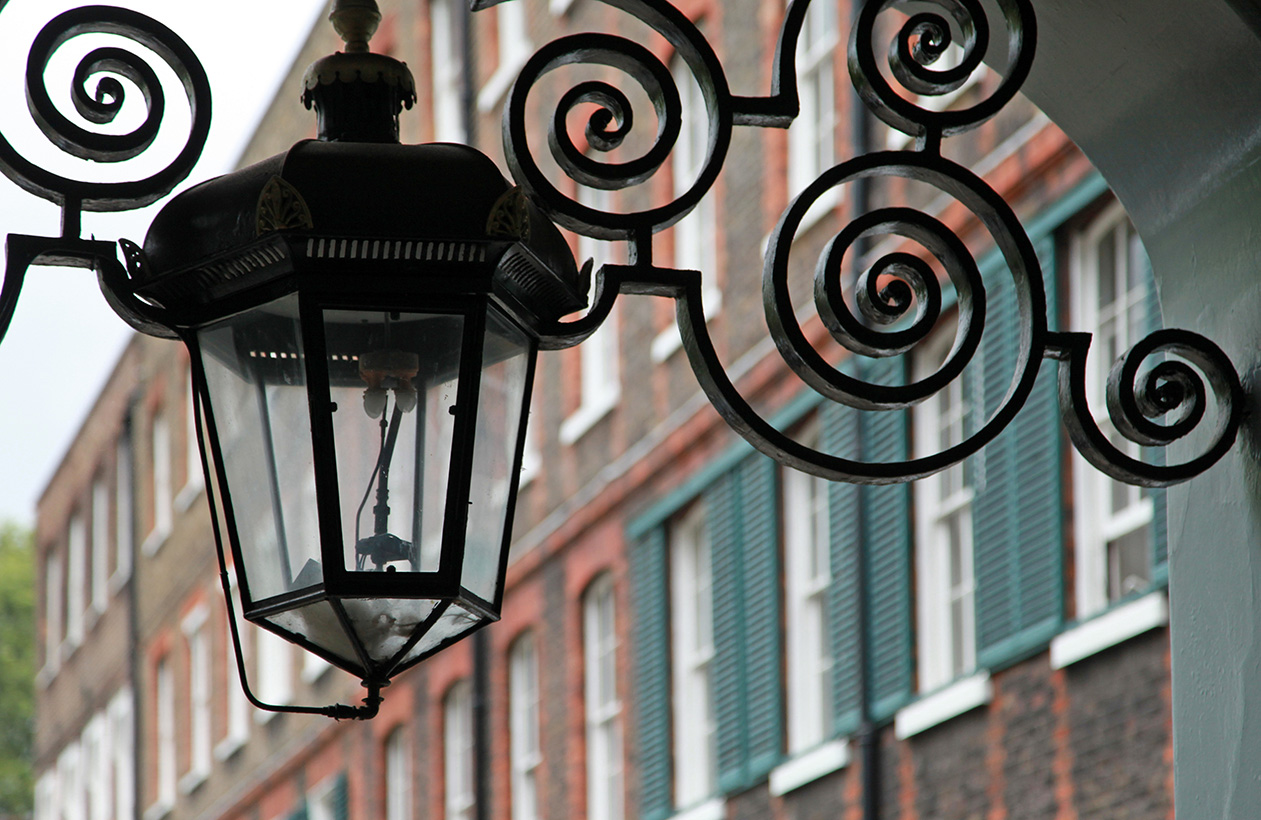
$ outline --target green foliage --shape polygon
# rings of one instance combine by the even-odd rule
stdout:
[[[0,524],[0,815],[26,815],[32,810],[33,792],[31,765],[34,710],[35,640],[35,582],[34,559],[30,533],[14,524]]]

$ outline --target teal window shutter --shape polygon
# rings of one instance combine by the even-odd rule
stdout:
[[[710,541],[712,561],[713,626],[714,656],[711,683],[716,725],[718,789],[724,792],[738,788],[745,782],[747,757],[745,732],[746,692],[743,676],[744,671],[745,619],[742,612],[743,560],[740,527],[741,490],[738,472],[733,471],[724,475],[705,492],[706,527]]]
[[[744,578],[745,668],[741,677],[747,689],[748,777],[749,784],[767,773],[780,761],[783,744],[783,719],[781,667],[781,636],[780,567],[777,466],[768,458],[759,454],[746,458],[739,469],[742,506],[741,513],[744,556]]]
[[[293,813],[289,815],[288,820],[308,820],[309,813],[307,803],[304,797],[301,804]]]
[[[861,490],[857,485],[833,481],[828,488],[829,537],[832,580],[828,593],[827,608],[833,659],[833,702],[836,734],[843,735],[856,731],[861,721],[861,676],[858,640],[858,603],[861,599],[859,568],[860,531],[859,522]],[[842,405],[826,402],[820,412],[820,443],[825,452],[853,459],[859,455],[859,412]]]
[[[911,635],[911,557],[910,484],[862,487],[862,528],[867,550],[866,595],[869,613],[868,628],[869,663],[866,672],[871,694],[872,717],[878,721],[888,718],[909,699],[912,690],[913,670]],[[908,412],[904,411],[863,412],[861,431],[864,459],[885,461],[904,460],[908,454]],[[873,361],[864,368],[863,378],[870,383],[895,384],[905,380],[905,356]]]
[[[1063,525],[1060,432],[1055,363],[1043,361],[1031,394],[1012,424],[976,458],[981,462],[972,470],[975,490],[973,525],[976,592],[977,662],[982,667],[999,667],[1046,643],[1063,622]],[[987,324],[982,349],[983,376],[981,393],[986,417],[1001,405],[1016,366],[1019,324],[1014,286],[1005,275],[988,284]],[[1047,236],[1035,246],[1044,271],[1054,272],[1054,240]],[[1054,314],[1054,275],[1046,276],[1049,313]]]
[[[631,544],[629,564],[632,604],[635,627],[633,642],[634,656],[635,752],[639,776],[639,815],[646,820],[661,820],[673,812],[671,766],[672,760],[670,678],[670,646],[666,538],[664,526],[657,526]]]
[[[349,816],[348,786],[346,773],[341,773],[332,787],[330,801],[334,820],[348,820]]]

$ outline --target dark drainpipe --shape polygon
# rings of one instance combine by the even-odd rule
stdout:
[[[135,456],[134,409],[138,404],[138,396],[133,396],[129,401],[122,427],[122,446],[117,449],[126,452],[129,463],[128,478],[131,485],[125,489],[130,506],[130,531],[127,535],[130,554],[130,572],[121,592],[126,594],[128,613],[129,673],[131,687],[131,710],[133,761],[132,783],[133,793],[133,820],[142,820],[144,773],[146,769],[145,745],[142,741],[141,688],[144,672],[140,635],[139,600],[139,584],[135,583],[136,574],[139,570],[139,558],[136,508],[138,477],[137,460]],[[115,492],[122,492],[124,488],[118,487]]]
[[[857,657],[859,676],[860,723],[857,734],[862,776],[862,820],[879,820],[881,815],[880,794],[881,777],[880,728],[872,715],[871,652],[868,582],[870,571],[870,561],[866,544],[867,534],[863,516],[859,515],[857,545],[858,552],[857,617]],[[855,92],[850,95],[851,114],[850,119],[852,156],[867,156],[871,151],[871,131],[873,120],[865,104]],[[871,205],[871,184],[868,178],[860,177],[851,183],[850,220],[868,212]],[[863,237],[855,242],[855,259],[862,265],[870,248],[870,242]],[[857,25],[863,4],[852,2],[853,25]]]

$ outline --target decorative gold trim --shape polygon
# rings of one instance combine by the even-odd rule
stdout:
[[[257,206],[257,219],[256,232],[258,236],[273,232],[289,230],[309,230],[314,228],[311,212],[298,190],[279,176],[273,176],[269,181],[260,194]]]
[[[493,206],[487,221],[486,232],[488,237],[494,239],[506,239],[526,242],[530,241],[530,215],[527,197],[520,187],[513,187],[502,195]]]

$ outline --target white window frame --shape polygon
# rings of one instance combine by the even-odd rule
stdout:
[[[252,631],[256,633],[257,649],[257,669],[258,677],[256,693],[259,701],[282,706],[291,702],[294,694],[293,644],[278,635],[260,627],[255,627]],[[262,724],[270,722],[277,713],[261,708],[253,711],[255,722]]]
[[[559,441],[566,446],[574,444],[617,405],[621,398],[619,319],[619,308],[616,302],[608,316],[595,333],[578,347],[580,394],[579,407],[562,421],[559,432]],[[583,263],[588,259],[594,259],[596,267],[615,260],[613,243],[579,235],[578,243],[578,258]],[[612,212],[612,192],[579,185],[576,198],[580,203],[602,212]]]
[[[108,564],[110,555],[109,530],[110,503],[108,486],[103,478],[99,476],[93,480],[91,511],[92,518],[90,551],[91,555],[91,612],[94,619],[103,613],[108,605],[109,589],[109,568]]]
[[[583,628],[584,693],[587,772],[587,817],[591,820],[624,820],[624,786],[622,704],[618,695],[617,658],[618,645],[615,593],[611,574],[605,573],[592,582],[583,598]]]
[[[88,605],[86,587],[88,579],[87,530],[81,512],[77,511],[71,515],[68,527],[67,545],[66,602],[66,631],[62,654],[67,658],[83,642],[85,627],[85,616]]]
[[[430,0],[430,17],[431,33],[430,44],[434,137],[436,142],[467,143],[467,138],[462,100],[462,82],[463,68],[461,55],[458,16],[458,0]]]
[[[58,783],[60,790],[59,798],[61,820],[86,820],[86,807],[82,749],[78,741],[68,744],[58,757]]]
[[[716,756],[716,725],[712,687],[712,668],[714,656],[712,583],[712,553],[703,504],[696,504],[670,524],[671,565],[672,684],[675,806],[683,810],[701,804],[717,792]]]
[[[475,803],[474,774],[474,737],[471,684],[466,680],[461,680],[451,687],[444,698],[444,729],[443,733],[444,755],[445,820],[472,820]]]
[[[171,439],[169,422],[164,411],[160,411],[152,418],[151,435],[152,504],[153,527],[142,544],[142,549],[146,555],[153,556],[165,542],[173,527],[173,500],[171,458]]]
[[[44,664],[39,674],[40,681],[46,685],[55,677],[60,667],[61,655],[61,646],[64,639],[65,583],[62,557],[54,547],[44,558],[45,606],[45,653]]]
[[[211,648],[207,626],[208,609],[204,603],[196,607],[183,619],[181,626],[187,645],[189,660],[188,698],[189,710],[189,769],[181,778],[179,784],[181,794],[191,794],[210,776],[212,757],[212,716],[211,703],[212,681]]]
[[[1101,431],[1118,441],[1107,412],[1104,388],[1113,362],[1106,349],[1109,338],[1116,338],[1115,351],[1119,357],[1140,338],[1145,329],[1129,327],[1133,309],[1144,310],[1148,292],[1144,286],[1116,292],[1117,301],[1104,312],[1098,303],[1100,260],[1094,251],[1105,236],[1112,234],[1114,255],[1113,268],[1118,287],[1125,283],[1131,266],[1142,262],[1135,254],[1144,251],[1120,202],[1111,204],[1073,236],[1070,243],[1070,276],[1073,296],[1074,328],[1092,333],[1093,341],[1087,360],[1087,398],[1093,418]],[[1118,483],[1091,466],[1075,450],[1073,454],[1074,530],[1076,549],[1076,598],[1078,619],[1098,615],[1126,594],[1113,595],[1108,549],[1110,542],[1147,528],[1147,570],[1150,582],[1153,499],[1140,488]],[[1124,509],[1115,512],[1110,509],[1114,492],[1124,493],[1129,500]],[[1122,439],[1119,446],[1126,453],[1138,457],[1139,447]],[[1110,337],[1102,328],[1110,319],[1116,333]]]
[[[234,644],[229,626],[225,624],[224,650],[227,669],[227,702],[225,735],[216,745],[214,752],[216,759],[227,760],[247,742],[250,732],[250,716],[253,708],[243,690]],[[244,621],[240,614],[242,612],[239,587],[234,566],[228,569],[229,588],[241,644],[242,656],[247,668],[251,659],[251,637],[256,628]]]
[[[971,512],[974,493],[964,463],[915,482],[915,540],[916,544],[919,687],[921,692],[931,692],[971,673],[976,667],[975,580]],[[970,396],[965,395],[963,379],[957,377],[913,411],[916,457],[930,456],[966,439]],[[915,363],[917,379],[931,374],[945,357],[955,334],[949,329],[932,339],[933,345]],[[956,521],[961,542],[956,562],[950,534],[952,521]],[[963,645],[955,646],[956,625]]]
[[[334,788],[339,777],[335,775],[326,778],[307,792],[308,820],[338,820],[332,802]]]
[[[133,558],[132,553],[134,537],[134,471],[130,437],[123,435],[118,441],[115,448],[116,453],[114,495],[115,525],[115,567],[110,579],[111,589],[116,593],[130,577]]]
[[[98,713],[90,720],[85,729],[82,737],[84,775],[87,806],[87,820],[110,820],[111,814],[112,764],[110,730],[108,715],[104,713]]]
[[[827,613],[827,592],[832,582],[828,493],[829,481],[795,470],[785,469],[782,474],[787,642],[787,680],[786,692],[788,753],[796,755],[806,752],[830,738],[834,719],[832,696],[832,676],[833,660]],[[818,446],[818,423],[812,421],[797,437],[805,446]]]
[[[538,788],[540,767],[543,759],[541,748],[539,661],[537,643],[532,633],[527,633],[514,640],[509,655],[509,712],[511,791],[511,820],[539,820]]]
[[[185,398],[186,422],[185,439],[186,474],[185,483],[176,496],[173,503],[176,509],[183,511],[189,508],[198,497],[204,488],[204,477],[197,433],[197,424],[194,403],[193,390],[190,373],[188,387]]]
[[[480,113],[488,113],[499,107],[508,90],[534,50],[529,35],[529,17],[526,0],[513,0],[495,5],[497,32],[497,62],[496,69],[479,92],[477,99],[477,106]]]
[[[413,815],[411,786],[413,778],[410,743],[405,726],[400,725],[393,728],[387,736],[384,745],[385,767],[385,820],[411,820]]]
[[[703,316],[707,322],[721,311],[722,291],[716,281],[719,269],[718,256],[717,201],[712,190],[702,198],[693,211],[673,226],[674,268],[701,271],[703,280],[702,301]],[[683,116],[681,132],[671,157],[674,194],[676,199],[690,189],[704,168],[709,148],[709,120],[705,100],[693,73],[681,56],[676,55],[669,66],[681,95]],[[662,363],[682,347],[682,338],[676,322],[672,321],[669,327],[662,331],[654,338],[650,350],[654,363]]]
[[[135,756],[135,728],[133,716],[133,697],[131,687],[125,687],[114,696],[109,705],[111,752],[113,756],[113,777],[114,818],[133,818],[135,802],[135,780],[134,776]]]
[[[175,685],[170,655],[158,659],[155,671],[155,697],[154,701],[156,737],[156,800],[145,812],[143,820],[156,820],[166,815],[174,807],[177,793],[177,763]]]
[[[790,196],[796,196],[835,162],[835,130],[837,125],[835,71],[835,57],[841,44],[836,0],[815,0],[807,9],[797,45],[796,60],[800,113],[788,130],[788,187]],[[803,222],[803,229],[815,223],[840,201],[835,189],[831,189],[811,208]]]

